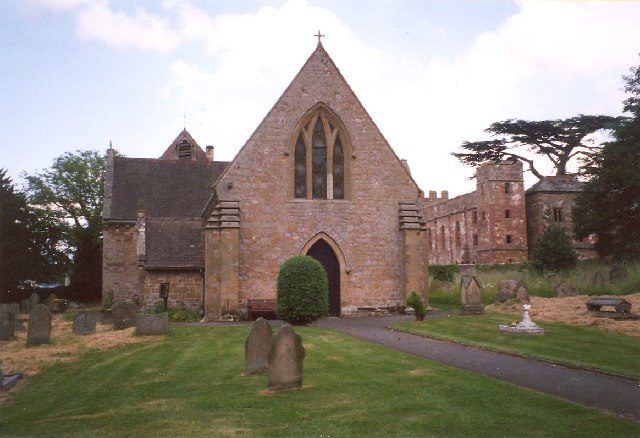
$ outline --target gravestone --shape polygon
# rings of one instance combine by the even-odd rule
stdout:
[[[481,287],[477,275],[476,266],[472,264],[461,265],[460,264],[461,281],[461,304],[460,315],[475,315],[484,313],[484,308],[481,296]]]
[[[576,286],[566,280],[562,280],[556,287],[556,297],[570,297],[577,296],[578,292]]]
[[[29,298],[30,307],[29,311],[38,304],[40,303],[40,298],[38,294],[34,292]]]
[[[616,264],[610,269],[609,274],[609,278],[612,283],[626,280],[628,276],[628,273],[626,267],[620,264]]]
[[[443,289],[444,284],[442,280],[436,278],[432,280],[431,285],[431,290],[436,291],[442,291]]]
[[[518,334],[543,334],[545,330],[533,322],[530,318],[529,312],[531,309],[531,304],[523,304],[522,308],[523,310],[523,320],[515,325],[499,325],[498,327],[500,331]]]
[[[267,371],[269,359],[269,348],[272,335],[272,329],[269,323],[264,318],[260,317],[251,324],[250,332],[245,342],[245,370],[246,374],[262,373]]]
[[[453,282],[449,281],[445,281],[442,286],[441,290],[445,292],[450,292],[455,290],[455,285]]]
[[[12,303],[9,304],[9,305],[15,316],[17,317],[20,312],[20,306],[18,303],[14,302]]]
[[[0,341],[4,341],[13,339],[15,334],[15,318],[16,316],[12,309],[10,305],[6,304],[2,304],[0,307]]]
[[[605,283],[604,277],[602,273],[603,272],[597,271],[594,275],[592,281],[592,286],[595,288],[601,289],[604,287]]]
[[[56,311],[54,302],[57,298],[57,295],[54,293],[50,293],[44,301],[43,303],[48,307],[51,312],[52,312]]]
[[[268,384],[270,389],[280,390],[284,389],[301,388],[303,379],[303,363],[305,355],[305,350],[300,336],[294,332],[293,328],[289,325],[285,323],[280,329],[279,333],[271,338],[268,357]]]
[[[529,291],[527,286],[524,280],[520,279],[517,283],[516,285],[515,292],[515,298],[519,299],[522,301],[529,301]]]
[[[80,312],[74,319],[72,329],[73,333],[82,335],[91,334],[95,333],[96,329],[96,318],[93,314],[86,312]]]
[[[31,346],[50,343],[51,337],[51,324],[52,316],[50,310],[43,304],[36,304],[31,311],[29,315],[28,329],[27,332],[27,346]]]
[[[30,311],[30,302],[28,298],[26,298],[20,301],[20,309],[21,313],[29,313]]]
[[[119,303],[113,306],[113,319],[114,329],[118,330],[130,327],[135,327],[138,313],[138,308],[135,304],[131,303]]]
[[[138,314],[136,320],[136,327],[135,334],[142,336],[167,335],[169,332],[169,328],[168,313],[162,313],[158,314]]]
[[[515,291],[517,284],[518,284],[516,280],[508,279],[506,280],[501,280],[499,283],[499,288],[494,300],[495,303],[502,303],[510,300],[515,298]]]

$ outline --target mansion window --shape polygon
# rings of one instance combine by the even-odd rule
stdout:
[[[348,139],[336,116],[331,114],[327,107],[320,106],[320,108],[304,119],[302,124],[295,133],[294,162],[294,197],[305,199],[346,199],[346,168],[345,157],[349,156],[347,152]]]
[[[554,217],[554,222],[563,222],[562,209],[563,208],[555,208],[553,209]]]

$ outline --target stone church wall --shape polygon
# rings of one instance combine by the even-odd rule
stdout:
[[[159,298],[160,286],[163,283],[169,283],[169,292],[168,305],[172,307],[179,307],[184,304],[189,310],[199,310],[201,306],[203,282],[202,274],[198,271],[177,271],[173,270],[151,271],[147,270],[145,273],[144,284],[144,307],[151,307],[163,301]]]
[[[112,294],[114,302],[122,302],[131,299],[134,293],[139,292],[139,275],[137,255],[137,231],[135,225],[105,224],[103,230],[103,297]]]
[[[254,133],[217,184],[219,200],[240,201],[239,306],[251,298],[274,298],[276,294],[276,280],[281,263],[290,257],[300,254],[304,246],[319,233],[327,234],[339,248],[338,258],[344,261],[341,266],[341,307],[376,306],[394,306],[403,303],[402,280],[402,247],[398,214],[400,201],[417,201],[419,189],[335,67],[326,53],[315,53]],[[292,134],[297,123],[305,112],[321,102],[334,112],[344,124],[351,144],[351,150],[344,150],[350,177],[346,182],[347,195],[345,200],[311,200],[294,198]]]

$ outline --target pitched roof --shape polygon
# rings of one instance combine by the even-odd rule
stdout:
[[[110,209],[104,209],[105,219],[135,220],[139,210],[144,210],[148,218],[178,217],[187,218],[199,216],[211,192],[210,188],[227,166],[229,162],[220,162],[181,160],[169,160],[114,157],[113,166]]]
[[[146,220],[145,239],[145,251],[146,255],[145,262],[145,267],[151,269],[171,268],[175,269],[204,268],[204,230],[203,221],[198,218],[181,218],[179,219],[150,219]]]
[[[582,190],[583,183],[578,180],[572,175],[558,175],[554,176],[548,176],[544,177],[535,184],[525,191],[526,194],[538,193],[543,192],[568,193],[581,192]]]
[[[178,160],[178,146],[184,142],[188,143],[192,147],[194,152],[191,158],[194,161],[206,161],[206,154],[187,130],[183,129],[165,151],[159,159],[164,160]]]

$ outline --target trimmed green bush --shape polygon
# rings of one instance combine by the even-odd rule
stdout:
[[[539,271],[559,271],[571,269],[576,265],[578,258],[570,238],[567,234],[565,228],[557,225],[550,225],[546,229],[543,235],[535,241],[531,252],[530,261],[532,267]]]
[[[277,282],[277,316],[291,324],[306,324],[328,315],[328,278],[323,266],[316,260],[309,256],[295,256],[284,262],[280,269]]]
[[[435,279],[440,280],[444,282],[453,282],[454,274],[459,272],[459,268],[457,264],[451,264],[447,265],[429,265],[428,268],[429,274]]]
[[[415,292],[411,292],[406,299],[406,305],[414,309],[416,318],[420,320],[423,319],[426,314],[426,310],[421,296]]]

